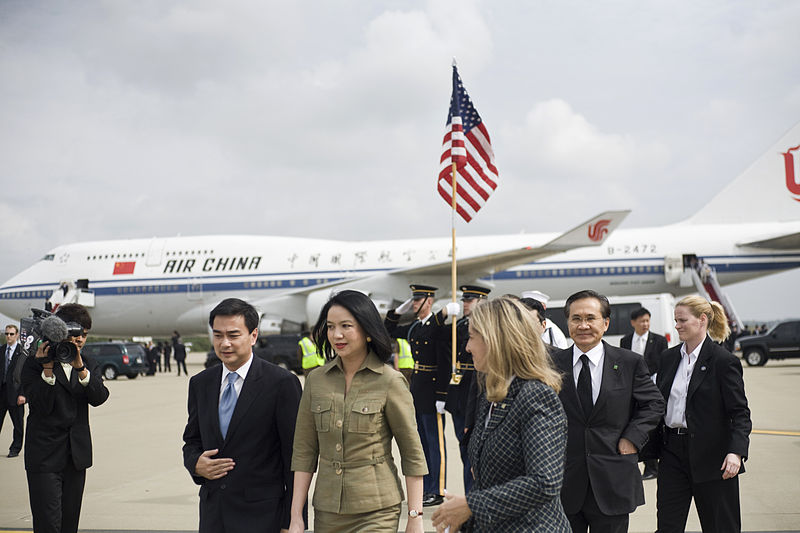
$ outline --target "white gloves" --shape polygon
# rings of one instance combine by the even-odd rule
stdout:
[[[460,313],[461,305],[456,302],[448,302],[445,307],[447,311],[447,315],[451,317],[456,317]]]
[[[399,306],[395,309],[395,313],[401,315],[409,311],[412,307],[413,302],[413,298],[409,298]]]
[[[444,414],[445,412],[445,401],[435,401],[436,412],[440,414]]]

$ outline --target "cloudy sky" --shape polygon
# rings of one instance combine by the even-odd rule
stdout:
[[[472,223],[457,226],[460,236],[563,230],[605,209],[633,209],[623,228],[676,222],[695,212],[800,119],[800,30],[800,2],[792,1],[442,1],[369,1],[143,0],[138,2],[4,0],[0,2],[0,213],[0,277],[4,281],[59,244],[81,240],[230,233],[266,234],[355,240],[449,236],[450,213],[434,189],[448,104],[452,57],[492,136],[501,180],[499,188]],[[769,319],[800,314],[779,297],[797,289],[800,275],[795,272],[732,287],[730,293],[745,318]]]

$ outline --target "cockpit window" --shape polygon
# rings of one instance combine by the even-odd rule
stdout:
[[[44,261],[53,261],[54,259],[54,254],[47,254],[41,259]]]

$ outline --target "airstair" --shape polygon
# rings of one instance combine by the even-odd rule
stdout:
[[[721,304],[728,318],[729,324],[733,331],[734,325],[738,327],[738,331],[743,331],[744,326],[731,301],[724,293],[719,283],[715,269],[699,258],[692,259],[690,270],[693,282],[699,293],[710,301],[715,301]]]
[[[88,279],[80,279],[76,281],[68,280],[61,280],[58,288],[56,288],[46,302],[46,310],[54,312],[61,305],[69,303],[76,303],[88,308],[95,308],[95,296],[94,291],[88,288],[89,283]]]

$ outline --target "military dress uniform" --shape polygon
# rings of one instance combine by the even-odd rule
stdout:
[[[469,339],[469,316],[465,316],[457,321],[456,330],[456,349],[455,382],[449,385],[445,408],[452,416],[455,433],[459,441],[460,453],[463,466],[463,473],[465,493],[469,491],[472,485],[473,478],[469,461],[464,431],[470,391],[475,377],[475,371],[472,356],[465,348]],[[486,299],[491,289],[473,285],[464,285],[459,288],[462,292],[462,300]],[[452,337],[451,328],[446,328],[448,341],[446,344],[447,356],[452,357],[451,344],[448,340]]]
[[[424,478],[424,501],[429,500],[431,495],[443,497],[445,488],[446,474],[446,452],[444,432],[445,422],[444,416],[436,411],[436,402],[446,400],[451,371],[449,357],[442,348],[445,317],[442,311],[414,321],[410,325],[398,326],[400,316],[391,309],[385,318],[385,325],[391,336],[399,338],[405,337],[409,341],[415,363],[410,387],[416,413],[417,427],[426,459],[429,472]],[[432,297],[436,288],[412,284],[413,297]]]

